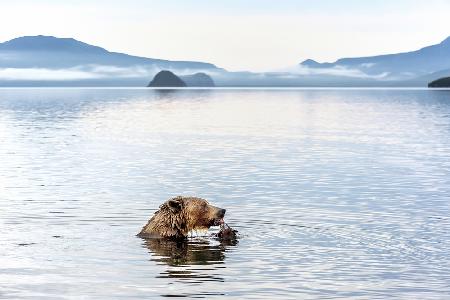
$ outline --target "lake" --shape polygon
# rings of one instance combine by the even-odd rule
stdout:
[[[260,89],[166,90],[132,89],[0,89],[0,299],[151,299],[167,297],[257,299],[444,299],[450,296],[450,90],[368,89]],[[241,233],[236,243],[221,242],[205,234],[196,233],[184,244],[139,239],[136,235],[162,202],[176,195],[191,195],[206,198],[213,204],[227,209],[226,222]]]

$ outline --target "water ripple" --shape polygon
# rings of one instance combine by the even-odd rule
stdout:
[[[291,299],[355,298],[360,299],[446,299],[450,293],[450,208],[448,202],[450,191],[450,105],[448,92],[393,90],[256,90],[180,91],[165,93],[159,91],[84,89],[57,90],[9,89],[0,91],[0,287],[0,298],[87,299],[182,297],[186,298]],[[181,243],[139,239],[135,235],[164,199],[179,194],[202,196],[227,209],[227,223],[239,231],[241,238],[236,242],[221,242],[207,235],[196,235]]]

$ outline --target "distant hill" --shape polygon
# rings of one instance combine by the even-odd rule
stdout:
[[[213,79],[209,75],[202,72],[201,72],[190,75],[186,75],[180,77],[189,87],[215,87],[215,84]]]
[[[148,87],[214,87],[215,85],[214,81],[210,76],[206,74],[201,72],[189,75],[178,76],[172,72],[167,70],[164,70],[159,72],[155,75],[153,79],[148,85]]]
[[[450,77],[444,77],[446,78],[442,78],[433,81],[428,84],[428,87],[435,88],[450,88]]]
[[[311,59],[306,60],[299,64],[302,67],[309,69],[313,72],[317,69],[316,73],[326,74],[325,68],[331,72],[334,71],[343,73],[347,72],[355,76],[360,73],[360,77],[365,77],[380,80],[407,80],[443,70],[450,69],[450,37],[449,37],[438,44],[430,46],[414,51],[402,53],[373,56],[367,57],[345,58],[339,59],[332,63],[319,63]]]
[[[164,70],[159,72],[154,76],[154,77],[152,81],[148,84],[148,87],[186,87],[186,83],[171,71]]]
[[[59,38],[51,36],[40,36],[27,36],[16,38],[0,44],[0,68],[47,68],[52,69],[73,67],[91,65],[99,65],[121,67],[139,66],[163,69],[189,69],[198,70],[219,69],[214,65],[209,63],[190,61],[173,61],[134,56],[122,53],[112,52],[100,47],[91,45],[71,38]]]

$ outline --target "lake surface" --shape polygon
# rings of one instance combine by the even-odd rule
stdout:
[[[170,91],[139,89],[0,89],[0,299],[152,299],[164,297],[258,299],[326,299],[343,298],[366,299],[449,299],[450,292],[450,90],[182,90]],[[238,243],[223,243],[198,233],[186,243],[174,244],[143,240],[135,236],[163,201],[179,194],[205,197],[213,204],[227,209],[226,222],[241,233]]]

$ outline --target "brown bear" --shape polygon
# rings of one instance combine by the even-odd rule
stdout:
[[[190,197],[179,196],[170,199],[161,205],[159,209],[142,229],[138,236],[144,238],[162,238],[183,239],[187,237],[188,233],[192,230],[206,230],[213,226],[217,226],[223,224],[223,220],[226,210],[210,205],[207,200],[195,197]]]

